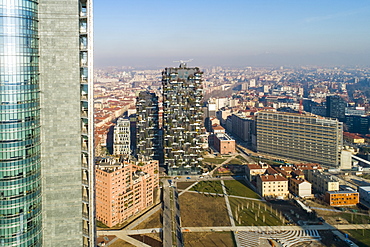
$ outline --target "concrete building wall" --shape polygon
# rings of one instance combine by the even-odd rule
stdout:
[[[42,145],[41,150],[42,156],[43,196],[42,200],[43,208],[43,246],[95,246],[95,227],[93,197],[93,181],[94,175],[91,168],[93,163],[93,140],[92,136],[93,126],[92,113],[93,109],[92,72],[92,31],[92,5],[91,1],[73,0],[60,1],[54,0],[39,0],[39,28],[41,104],[41,139]],[[85,32],[86,42],[86,47],[81,47],[81,32]],[[82,83],[82,66],[84,66],[84,83]],[[81,30],[81,21],[86,24]],[[82,58],[81,48],[85,52]],[[90,49],[90,53],[86,52]]]
[[[43,196],[43,224],[44,232],[43,236],[44,246],[82,246],[82,194],[81,183],[82,179],[81,162],[80,95],[79,44],[79,5],[77,0],[62,1],[40,0],[39,6],[40,20],[39,26],[40,38],[40,70],[41,92],[42,156]]]
[[[289,188],[291,192],[298,196],[303,197],[307,197],[312,196],[312,184],[307,181],[300,179],[296,179],[292,178],[289,182]]]

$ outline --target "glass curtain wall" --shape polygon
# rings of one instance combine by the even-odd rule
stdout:
[[[38,32],[37,15],[38,1],[24,0],[0,0],[0,122],[0,246],[41,246],[41,180],[40,157],[40,118],[38,64]]]

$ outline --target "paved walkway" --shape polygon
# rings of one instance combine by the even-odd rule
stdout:
[[[364,229],[370,229],[370,224],[354,224],[334,225],[330,225],[326,223],[322,225],[314,225],[292,226],[238,226],[230,227],[232,226],[204,227],[182,227],[182,232],[201,232],[234,231],[244,231],[263,232],[286,231],[311,230],[336,230],[355,229],[359,230]],[[128,235],[145,234],[154,232],[161,232],[163,228],[148,228],[150,229],[126,230],[114,230],[98,231],[98,235],[115,235],[119,237],[117,234],[121,233],[124,235]]]
[[[221,180],[221,183],[225,199],[225,201],[227,209],[228,214],[230,221],[232,227],[235,227],[235,223],[232,213],[231,207],[229,202],[227,193],[225,187],[224,182],[225,181]]]
[[[267,200],[261,199],[252,198],[240,196],[231,195],[228,195],[228,197],[243,199],[249,200],[260,201],[264,202]],[[220,195],[225,196],[225,194],[221,194],[208,192],[204,192],[206,194],[211,195],[219,196]],[[187,191],[185,192],[191,193],[203,193],[203,192],[197,191]],[[181,192],[180,195],[182,194]],[[184,192],[186,191],[182,191]]]
[[[227,192],[226,193],[226,188],[223,180],[221,180],[221,183],[225,199],[225,201],[227,208],[228,214],[230,221],[232,227],[235,227],[235,223],[234,218],[232,214],[231,206],[230,205]],[[236,236],[235,238],[235,242],[237,247],[240,247],[239,239]]]
[[[167,179],[161,181],[163,181],[163,211],[162,215],[163,229],[163,246],[166,247],[171,247],[173,246],[172,237],[172,214],[171,197],[171,193],[172,193],[169,186],[170,185]]]
[[[146,220],[152,215],[156,212],[161,209],[162,205],[162,203],[160,203],[154,207],[147,212],[139,218],[133,222],[128,225],[125,229],[129,229],[130,230],[134,228]]]
[[[240,154],[238,153],[236,154],[235,154],[230,157],[220,164],[216,165],[216,166],[209,174],[209,176],[213,177],[212,176],[214,172],[215,171],[220,167],[225,164],[226,164],[233,159],[238,155]]]
[[[140,247],[150,247],[150,246],[129,236],[127,235],[138,234],[144,234],[142,233],[131,233],[137,230],[113,230],[111,231],[99,231],[97,232],[99,236],[110,235],[116,235],[116,237],[121,239],[135,246]],[[128,231],[133,231],[131,232]]]

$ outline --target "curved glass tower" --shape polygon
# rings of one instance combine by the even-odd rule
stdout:
[[[25,0],[13,1],[0,0],[0,100],[0,226],[0,246],[42,246],[41,235],[42,228],[41,223],[41,178],[40,155],[40,121],[38,47],[38,1]]]

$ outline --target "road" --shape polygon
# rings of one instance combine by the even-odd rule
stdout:
[[[163,246],[166,247],[171,247],[173,246],[172,239],[172,220],[171,203],[171,199],[170,201],[171,196],[170,185],[167,179],[162,179],[163,185],[163,214],[162,218],[163,222],[163,229],[162,236]]]

